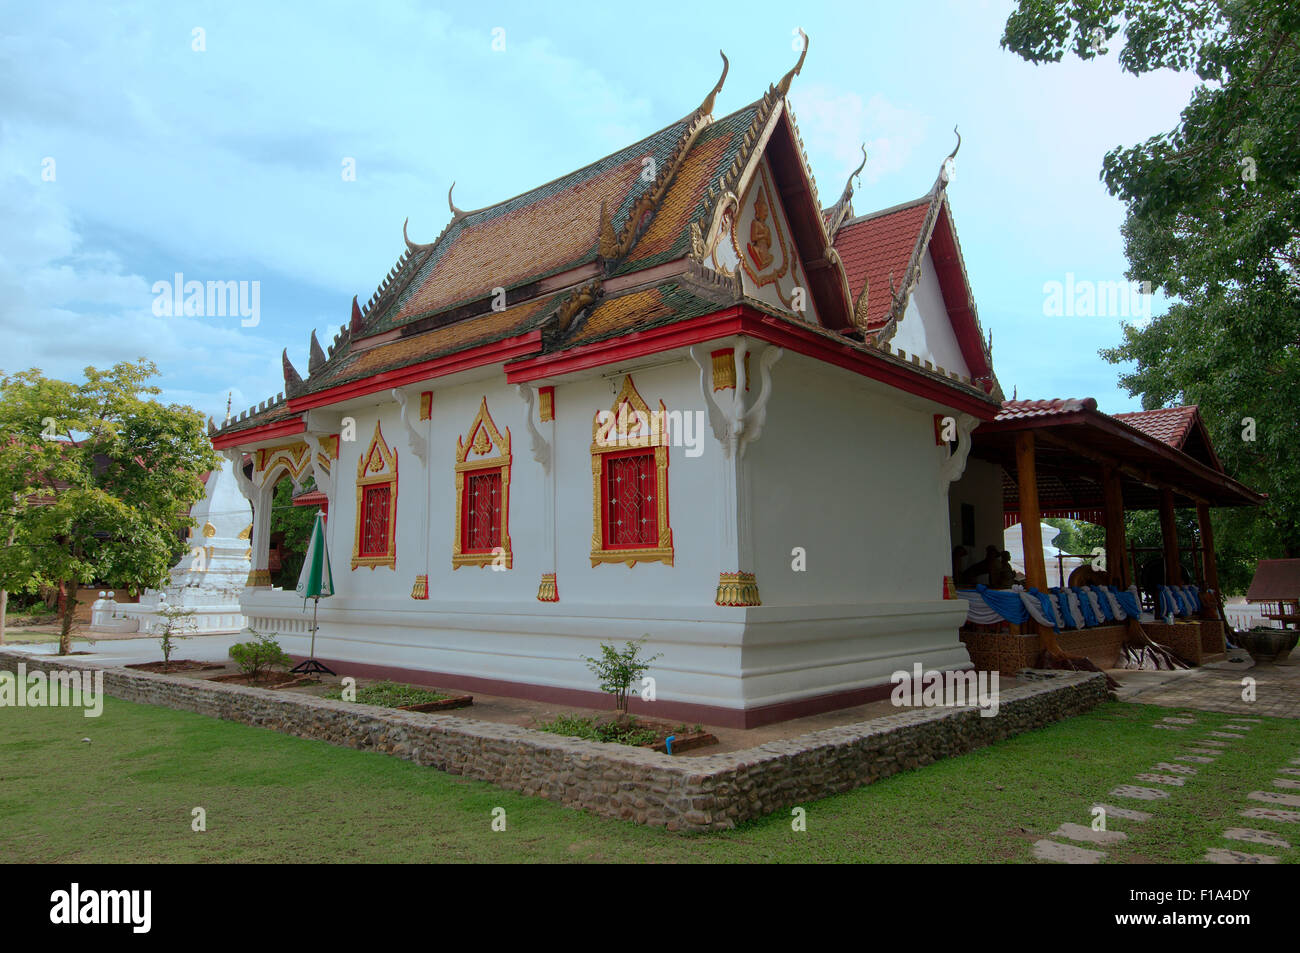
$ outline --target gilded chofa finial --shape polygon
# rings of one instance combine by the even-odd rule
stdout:
[[[799,27],[798,32],[802,39],[802,47],[798,61],[792,70],[785,74],[775,88],[778,95],[784,96],[789,89],[794,76],[799,75],[805,60],[809,44],[808,35]]]
[[[403,222],[403,238],[409,252],[413,254],[432,247],[432,244],[424,244],[412,242],[409,237],[408,230],[409,217]]]
[[[955,124],[953,131],[957,138],[957,143],[952,151],[945,159],[942,164],[936,185],[936,189],[945,188],[948,183],[953,179],[955,171],[955,158],[961,146],[961,137]]]
[[[854,192],[853,185],[853,180],[860,175],[867,162],[868,156],[866,147],[864,142],[861,147],[863,158],[860,164],[850,175],[847,180],[839,203],[845,203],[850,200]]]
[[[468,213],[458,208],[455,205],[452,198],[455,182],[453,182],[449,188],[448,195],[448,204],[454,220],[458,220],[465,217]]]
[[[716,97],[722,89],[729,70],[729,61],[721,49],[719,52],[723,62],[723,67],[721,76],[702,104],[699,111],[704,114],[711,114],[713,109]]]

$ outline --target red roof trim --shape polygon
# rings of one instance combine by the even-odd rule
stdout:
[[[213,448],[219,450],[240,446],[247,443],[294,435],[305,431],[305,421],[299,417],[215,436],[211,440]]]
[[[967,280],[960,250],[956,240],[950,209],[945,194],[942,207],[929,242],[929,254],[935,266],[935,272],[952,328],[971,376],[977,378],[991,376],[992,370],[985,357],[973,306],[973,295]]]
[[[992,420],[999,406],[956,387],[947,385],[854,346],[849,340],[839,343],[809,329],[805,329],[742,304],[714,313],[649,330],[548,355],[541,355],[509,364],[506,369],[508,383],[522,383],[585,370],[737,334],[743,334],[846,369],[948,407],[966,411],[983,420]]]
[[[418,363],[310,394],[290,399],[289,406],[294,411],[311,409],[437,377],[445,376],[464,370],[514,359],[537,352],[541,346],[541,330],[533,330],[521,335],[467,349],[453,354]]]

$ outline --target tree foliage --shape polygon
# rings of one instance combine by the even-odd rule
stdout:
[[[162,585],[185,547],[182,537],[191,505],[203,495],[201,475],[219,465],[200,414],[191,408],[150,400],[160,389],[145,383],[158,372],[151,362],[120,362],[105,372],[87,367],[85,381],[77,384],[48,379],[35,369],[0,377],[0,500],[4,501],[0,535],[13,534],[14,544],[0,549],[0,587],[15,591],[57,590],[61,597],[61,654],[69,653],[78,586],[100,581],[133,590]]]
[[[1002,45],[1033,63],[1057,62],[1068,52],[1088,60],[1118,43],[1120,65],[1134,75],[1164,69],[1193,72],[1202,80],[1173,128],[1138,145],[1113,149],[1103,158],[1101,179],[1127,207],[1124,236],[1131,280],[1151,281],[1174,301],[1166,313],[1145,324],[1124,325],[1122,345],[1101,352],[1112,363],[1133,362],[1119,381],[1149,409],[1176,403],[1197,404],[1227,472],[1270,497],[1262,512],[1215,512],[1216,540],[1236,588],[1243,567],[1264,556],[1300,556],[1300,442],[1295,439],[1300,392],[1300,4],[1286,0],[1022,0],[1007,21]]]

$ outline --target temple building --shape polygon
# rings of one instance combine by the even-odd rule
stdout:
[[[337,595],[320,603],[316,654],[339,671],[607,708],[583,659],[604,643],[647,638],[657,699],[632,708],[719,725],[750,726],[884,697],[896,669],[969,667],[972,658],[959,636],[968,605],[950,592],[955,516],[967,502],[980,540],[1002,537],[1005,468],[992,450],[964,480],[975,428],[998,421],[1004,399],[978,319],[948,200],[949,160],[921,198],[883,211],[854,215],[852,174],[836,200],[823,208],[786,95],[805,62],[806,45],[795,66],[757,100],[719,119],[712,114],[728,68],[695,111],[645,139],[522,195],[470,212],[450,205],[450,222],[431,243],[411,240],[364,307],[354,298],[349,322],[326,349],[312,333],[306,378],[283,355],[285,391],[213,432],[253,509],[252,566],[240,605],[253,630],[277,633],[287,650],[305,656],[310,618],[292,590],[270,586],[270,501],[276,483],[287,478],[324,508]]]

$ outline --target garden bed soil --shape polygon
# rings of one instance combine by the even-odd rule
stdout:
[[[211,677],[207,680],[263,688],[287,689],[301,685],[310,685],[319,683],[319,679],[312,675],[301,675],[288,672],[272,672],[260,674],[256,680],[251,680],[244,672],[234,672]]]
[[[671,733],[674,737],[672,745],[672,753],[676,754],[699,748],[718,744],[720,739],[705,730],[701,732],[682,733],[670,732],[652,744],[644,746],[653,750],[667,753],[666,736]]]
[[[435,701],[405,706],[398,706],[400,710],[415,712],[431,712],[472,706],[473,702],[473,695],[455,695]]]
[[[654,741],[638,746],[661,752],[667,753],[666,738],[673,737],[672,749],[674,754],[719,743],[718,738],[707,731],[693,731],[678,723],[646,718],[634,714],[629,721],[629,728],[636,730],[649,730],[655,733]],[[629,717],[618,713],[598,718],[597,723],[618,722],[623,721]]]
[[[128,664],[124,667],[136,670],[162,674],[193,671],[212,671],[225,669],[225,665],[218,663],[203,662],[185,659],[178,659],[170,662],[156,661],[152,662]]]

